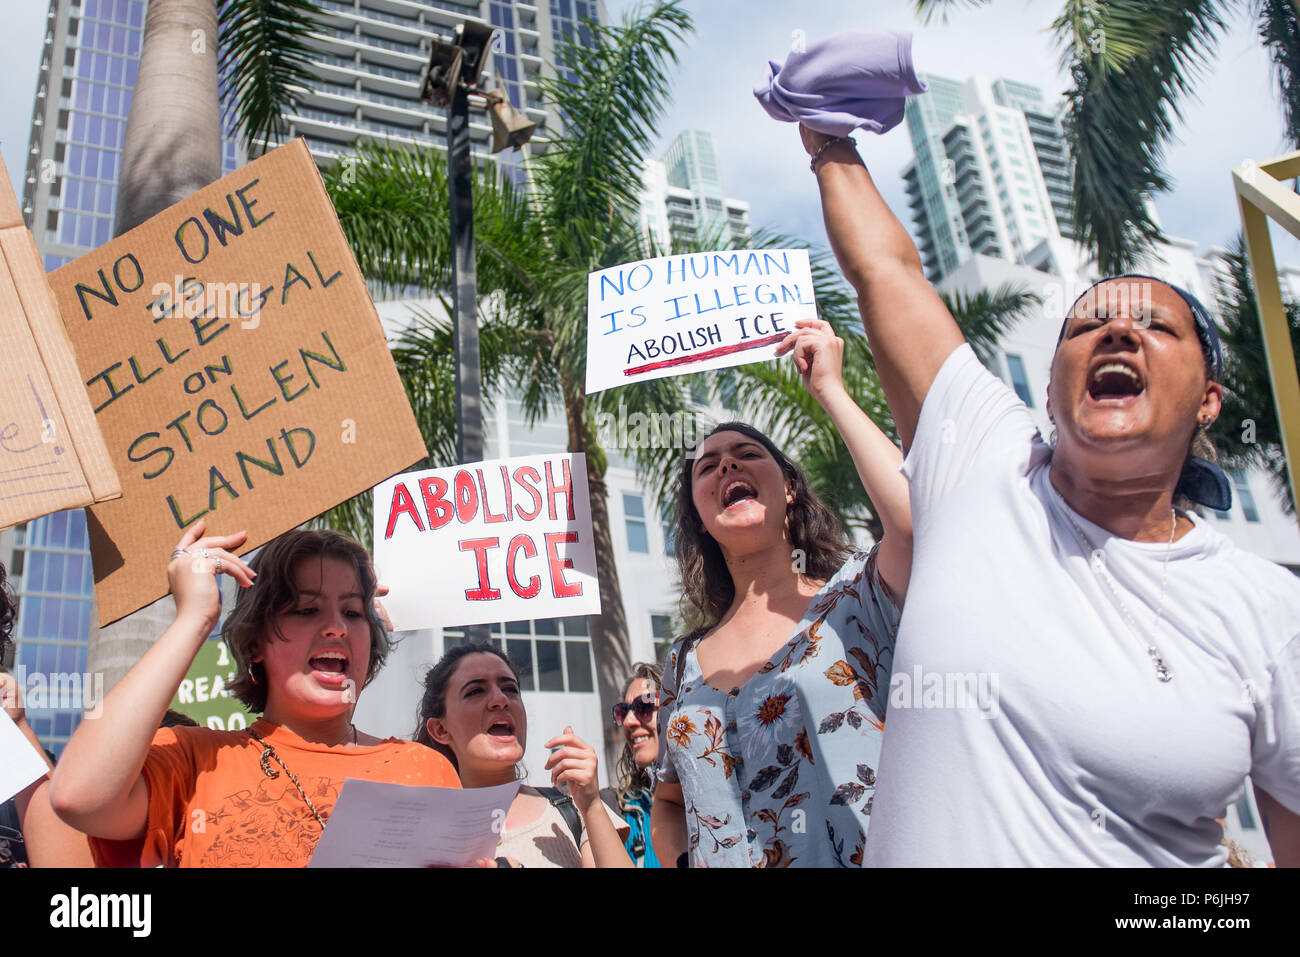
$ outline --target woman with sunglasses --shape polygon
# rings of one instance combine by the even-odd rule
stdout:
[[[288,867],[307,865],[347,778],[402,784],[459,787],[456,774],[443,757],[415,743],[365,734],[351,721],[360,692],[385,662],[390,640],[374,606],[377,583],[367,553],[359,543],[333,531],[291,531],[266,544],[249,563],[234,555],[246,535],[207,536],[201,519],[181,537],[167,568],[177,618],[105,698],[101,717],[80,723],[54,772],[51,795],[54,810],[70,825],[92,836],[91,847],[99,866]],[[158,726],[188,668],[221,616],[219,574],[229,574],[242,587],[221,632],[236,664],[230,692],[261,717],[245,730]]]
[[[808,391],[827,411],[845,444],[884,528],[883,539],[868,554],[852,550],[833,514],[812,492],[802,471],[764,435],[742,422],[721,424],[686,456],[679,476],[676,549],[685,594],[709,623],[674,642],[666,667],[657,724],[662,741],[652,815],[653,842],[660,861],[690,866],[860,866],[880,748],[898,616],[911,562],[906,483],[898,472],[901,454],[844,390],[840,369],[844,344],[822,320],[801,320],[777,352],[791,355]]]
[[[1227,856],[1217,822],[1251,777],[1277,864],[1300,864],[1300,583],[1289,572],[1238,548],[1189,509],[1192,503],[1227,509],[1231,490],[1224,474],[1200,456],[1200,436],[1220,412],[1222,353],[1214,322],[1193,295],[1151,276],[1104,279],[1077,300],[1064,318],[1046,393],[1057,437],[1054,447],[1042,441],[1022,400],[980,364],[925,274],[915,245],[879,193],[852,142],[800,128],[820,189],[828,235],[846,276],[855,288],[880,378],[904,444],[916,541],[908,608],[898,638],[897,676],[997,675],[997,699],[990,710],[925,699],[912,687],[907,707],[892,699],[866,863],[889,866],[1221,866]]]
[[[662,679],[662,670],[657,664],[637,663],[624,688],[623,701],[615,703],[612,708],[614,725],[622,731],[625,743],[617,767],[617,784],[613,796],[615,804],[630,828],[624,847],[637,866],[648,868],[661,867],[650,838],[650,817],[653,793],[653,781],[650,770],[658,756],[659,744],[656,716]]]

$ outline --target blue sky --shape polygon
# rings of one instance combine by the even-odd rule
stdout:
[[[816,191],[793,126],[773,122],[757,105],[751,92],[767,58],[782,60],[796,29],[812,40],[846,29],[894,29],[914,32],[914,60],[920,69],[962,80],[975,72],[1037,84],[1051,97],[1058,97],[1067,85],[1049,27],[1060,0],[995,0],[983,9],[955,11],[948,23],[920,24],[907,1],[893,0],[687,0],[697,30],[682,50],[674,102],[659,125],[663,133],[656,156],[682,128],[709,129],[716,136],[727,194],[750,202],[752,219],[818,242],[824,240]],[[1196,241],[1201,249],[1224,243],[1240,228],[1229,172],[1245,158],[1264,159],[1287,150],[1270,65],[1245,15],[1234,18],[1197,88],[1199,98],[1185,102],[1177,140],[1168,150],[1167,168],[1176,186],[1155,201],[1167,232]],[[0,36],[0,62],[7,64],[0,111],[0,146],[16,187],[21,180],[47,9],[46,0],[5,0],[6,28]],[[905,211],[900,171],[912,154],[905,128],[882,137],[866,136],[862,151],[886,198],[897,211]],[[1300,264],[1300,245],[1288,240],[1278,252],[1283,261]],[[614,18],[636,4],[623,0],[606,0]]]

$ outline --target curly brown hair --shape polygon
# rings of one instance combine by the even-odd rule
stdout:
[[[237,675],[227,688],[254,713],[264,713],[268,701],[264,667],[252,662],[262,641],[272,638],[285,640],[277,621],[279,614],[295,605],[298,599],[296,571],[302,559],[333,557],[355,568],[363,596],[362,603],[370,630],[371,644],[366,680],[367,685],[381,668],[390,650],[390,639],[373,606],[377,580],[368,554],[362,545],[349,537],[331,530],[314,529],[293,531],[278,537],[263,547],[249,563],[257,575],[253,587],[239,589],[235,604],[222,629],[223,639],[237,663]]]
[[[727,422],[718,425],[686,454],[679,476],[674,544],[685,601],[699,610],[709,628],[715,625],[735,599],[735,587],[720,547],[706,531],[692,498],[692,466],[702,441],[720,432],[734,431],[759,442],[776,461],[789,484],[793,501],[787,508],[787,536],[792,549],[800,551],[805,561],[804,574],[815,581],[831,578],[853,551],[837,518],[810,488],[804,472],[762,433],[746,423]]]
[[[12,632],[17,616],[17,603],[10,591],[7,570],[4,564],[0,561],[0,666],[4,665],[12,640]]]

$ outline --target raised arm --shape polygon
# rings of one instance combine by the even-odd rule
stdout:
[[[205,525],[201,520],[184,534],[177,548],[189,551],[173,558],[167,570],[178,612],[175,621],[105,698],[99,718],[83,720],[68,743],[53,776],[50,797],[55,812],[68,824],[92,836],[120,840],[133,840],[142,836],[148,819],[148,794],[141,772],[154,735],[171,700],[200,647],[217,622],[220,610],[220,592],[214,572],[218,558],[223,570],[246,587],[252,584],[252,569],[228,551],[242,543],[245,535],[201,537]]]
[[[779,345],[777,355],[790,354],[809,392],[826,411],[852,457],[860,479],[882,523],[884,532],[877,558],[879,570],[886,583],[901,602],[905,594],[910,574],[912,551],[912,529],[908,484],[901,472],[902,453],[856,403],[844,387],[842,377],[843,340],[837,337],[829,324],[822,320],[801,320],[796,323],[796,331]]]
[[[951,315],[924,274],[920,257],[907,231],[882,198],[852,142],[838,139],[826,148],[815,162],[828,238],[846,278],[857,292],[860,311],[884,389],[905,449],[910,446],[924,398],[945,360],[965,340]],[[803,142],[810,155],[833,138],[800,126]]]
[[[565,787],[583,819],[587,840],[580,849],[584,867],[635,867],[599,795],[598,760],[595,751],[573,732],[572,727],[566,727],[564,733],[547,741],[545,747],[551,751],[544,769],[551,772],[555,787]]]

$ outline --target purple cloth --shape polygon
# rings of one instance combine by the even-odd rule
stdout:
[[[859,127],[878,133],[885,133],[903,120],[905,97],[927,91],[928,86],[916,77],[911,57],[911,33],[853,31],[843,33],[812,44],[802,51],[790,52],[783,67],[770,60],[765,79],[754,88],[755,96],[773,118],[787,122],[798,122],[827,135],[844,136]]]

